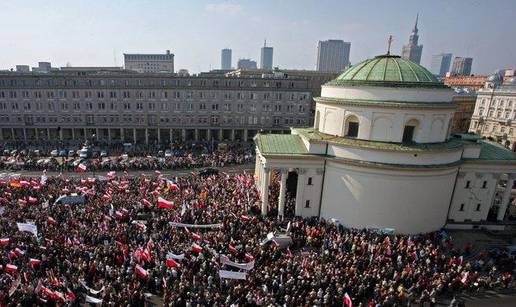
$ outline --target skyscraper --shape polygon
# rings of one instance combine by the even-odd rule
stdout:
[[[229,70],[231,69],[232,59],[232,50],[230,49],[222,49],[221,54],[221,69],[224,70]]]
[[[317,64],[316,68],[318,71],[335,72],[339,72],[344,70],[350,64],[349,59],[350,50],[351,42],[345,42],[342,40],[328,40],[326,41],[319,41],[317,49]]]
[[[417,14],[415,25],[409,38],[409,41],[408,45],[403,46],[402,51],[401,57],[405,59],[407,59],[418,64],[420,63],[422,53],[423,45],[418,45],[418,30],[417,26],[418,22],[418,16]]]
[[[442,77],[445,76],[448,71],[449,71],[452,57],[452,54],[448,53],[440,53],[442,54],[433,55],[432,57],[431,68],[430,70],[434,75]]]
[[[261,53],[260,66],[261,69],[272,69],[273,63],[273,49],[272,47],[268,47],[266,46],[266,42],[265,40],[264,45],[261,49]]]
[[[467,76],[471,75],[472,63],[473,59],[469,57],[455,57],[453,63],[451,71],[450,71],[452,75]]]

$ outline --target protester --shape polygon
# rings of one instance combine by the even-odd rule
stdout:
[[[494,258],[487,254],[469,260],[451,245],[451,238],[442,232],[414,236],[388,235],[372,230],[348,229],[320,219],[287,216],[284,220],[277,220],[272,212],[268,217],[260,217],[260,203],[252,175],[244,173],[232,176],[223,173],[202,178],[195,174],[178,178],[165,178],[161,175],[130,177],[126,174],[111,172],[95,178],[74,179],[65,177],[17,178],[4,178],[0,183],[0,306],[27,306],[51,304],[79,306],[85,302],[107,306],[143,306],[150,300],[162,302],[166,306],[343,306],[346,296],[357,306],[407,306],[411,303],[429,302],[443,295],[511,286],[514,282],[514,262]],[[287,249],[279,238],[278,233],[287,233],[293,242]],[[34,224],[38,232],[20,231],[18,223]],[[270,202],[277,198],[277,191],[271,188]]]

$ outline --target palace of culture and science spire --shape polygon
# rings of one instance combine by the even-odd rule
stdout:
[[[407,59],[418,64],[420,64],[421,57],[422,53],[423,45],[418,45],[418,30],[417,26],[418,22],[418,16],[417,14],[415,25],[409,38],[409,42],[408,45],[403,46],[401,56],[402,58]]]

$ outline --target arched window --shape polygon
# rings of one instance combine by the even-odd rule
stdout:
[[[413,143],[415,140],[416,135],[418,126],[419,126],[419,121],[415,119],[412,119],[405,123],[402,140],[403,143]]]
[[[355,138],[358,136],[359,126],[359,121],[357,117],[353,115],[351,115],[347,117],[345,124],[345,136]]]

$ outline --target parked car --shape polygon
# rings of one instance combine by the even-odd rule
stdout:
[[[108,154],[106,150],[102,150],[100,153],[100,157],[107,157],[108,155]]]
[[[58,156],[61,157],[66,157],[68,154],[67,150],[63,149],[61,150],[59,150]]]
[[[54,151],[53,149],[50,153],[51,156],[53,157],[57,157],[59,154],[58,150],[56,148]]]
[[[165,158],[171,157],[173,156],[173,152],[169,149],[167,149],[164,154]]]
[[[68,153],[68,157],[74,157],[76,153],[74,150],[69,150]]]

